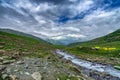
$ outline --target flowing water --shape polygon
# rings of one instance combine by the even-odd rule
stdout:
[[[80,59],[76,57],[75,56],[61,50],[56,50],[56,54],[57,54],[61,56],[65,59],[70,61],[74,64],[80,67],[84,68],[84,70],[85,74],[86,74],[91,77],[95,78],[97,80],[120,80],[120,71],[115,69],[114,68],[114,67],[107,65],[105,65],[94,63]],[[96,74],[90,75],[91,70],[94,71],[98,72],[100,74]],[[106,75],[104,76],[100,76],[103,74],[101,73],[106,73]],[[109,77],[106,77],[107,76]]]

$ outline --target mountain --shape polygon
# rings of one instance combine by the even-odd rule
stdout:
[[[96,45],[103,45],[111,43],[110,44],[117,42],[119,43],[120,41],[120,29],[118,29],[118,30],[109,34],[95,39],[85,42],[82,42],[78,43],[80,42],[71,44],[69,45],[71,46],[84,45],[90,46],[93,45],[91,46]]]
[[[51,39],[45,40],[55,45],[61,45],[65,46],[71,44],[75,42],[77,42],[81,41],[82,42],[84,40],[78,39],[66,38],[68,39],[63,39],[57,40]]]
[[[120,55],[120,29],[116,31],[105,36],[100,37],[92,40],[91,41],[76,43],[68,45],[68,47],[64,49],[67,51],[78,56],[79,57],[83,59],[86,59],[92,61],[103,63],[107,63],[116,65],[117,63],[117,65],[120,64],[120,57],[119,59]]]
[[[0,31],[9,33],[21,36],[23,36],[31,38],[42,41],[46,43],[50,44],[52,44],[48,42],[43,40],[44,39],[38,38],[40,37],[33,36],[33,35],[22,32],[10,29],[0,29]]]
[[[6,50],[8,51],[9,49],[9,52],[16,52],[16,51],[24,53],[32,53],[30,54],[37,53],[41,53],[39,52],[44,53],[40,55],[42,56],[45,55],[49,55],[50,51],[55,49],[55,47],[51,44],[47,42],[46,42],[43,40],[34,36],[20,32],[12,30],[6,29],[0,29],[0,42],[5,44],[4,46],[0,45],[2,47]]]

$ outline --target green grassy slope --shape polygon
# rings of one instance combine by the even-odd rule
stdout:
[[[93,61],[108,63],[113,64],[120,64],[120,29],[112,33],[102,37],[92,40],[87,42],[79,43],[72,44],[65,49],[66,50],[69,52],[70,52],[77,55],[78,56],[84,59],[87,59]]]
[[[98,45],[102,45],[107,44],[107,46],[110,42],[110,44],[113,43],[112,45],[115,44],[116,41],[117,43],[120,42],[120,29],[116,31],[105,36],[98,38],[95,39],[90,41],[80,43],[76,43],[69,45],[72,46],[80,46],[78,45],[87,46],[85,45],[90,46],[96,45],[94,46]],[[114,46],[118,46],[118,47],[120,46],[116,45]]]
[[[33,35],[22,32],[10,29],[0,29],[0,31],[13,34],[21,36],[23,36],[31,38],[42,41],[45,43],[52,44],[50,43],[49,43],[38,37],[34,36]]]
[[[7,54],[13,54],[17,52],[21,53],[22,54],[27,55],[29,54],[31,56],[36,54],[36,56],[40,56],[43,57],[51,54],[48,54],[53,50],[55,49],[53,45],[50,44],[45,42],[46,41],[40,40],[39,40],[23,36],[21,36],[5,32],[0,31],[0,47],[1,53],[3,52]]]

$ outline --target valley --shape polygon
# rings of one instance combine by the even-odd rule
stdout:
[[[0,80],[120,80],[120,0],[0,0]]]
[[[99,63],[104,64],[110,64],[114,66],[119,65],[120,63],[120,30],[118,30],[114,32],[105,36],[92,40],[87,42],[79,43],[72,44],[70,45],[66,48],[64,50],[74,54],[78,56],[78,57],[83,59],[86,60]]]
[[[119,80],[120,78],[119,73],[120,73],[119,69],[120,61],[120,45],[119,47],[120,41],[119,35],[120,33],[120,29],[115,32],[110,34],[93,40],[86,42],[71,44],[66,46],[60,45],[54,45],[45,41],[41,39],[39,39],[31,35],[27,36],[25,35],[27,34],[23,33],[16,34],[17,30],[15,33],[4,31],[0,31],[0,61],[1,80],[15,80],[13,79],[22,80],[99,80],[97,79],[104,80]],[[57,53],[56,55],[56,49],[60,49],[59,50],[66,55],[64,55]],[[77,60],[79,61],[74,61]]]

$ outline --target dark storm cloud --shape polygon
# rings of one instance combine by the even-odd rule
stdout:
[[[67,0],[30,0],[31,2],[40,3],[46,2],[56,4],[56,5],[61,4],[66,4],[71,3]]]

